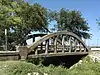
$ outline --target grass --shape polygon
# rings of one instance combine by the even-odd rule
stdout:
[[[43,66],[42,64],[38,65],[35,65],[31,63],[29,63],[25,61],[0,61],[0,75],[27,75],[29,74],[27,73],[32,73],[30,74],[33,75],[35,74],[31,74],[34,72],[38,72],[40,74],[38,75],[43,75],[43,73],[47,73],[49,75],[100,75],[100,63],[96,62],[96,63],[92,61],[87,57],[88,58],[83,59],[83,62],[82,63],[77,65],[76,67],[74,64],[73,68],[69,69],[65,68],[62,66],[54,67],[56,66],[51,65],[47,67]]]

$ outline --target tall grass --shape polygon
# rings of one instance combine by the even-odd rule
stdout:
[[[0,64],[0,75],[28,75],[26,74],[31,73],[31,75],[32,75],[33,72],[38,72],[39,74],[40,75],[44,75],[42,74],[47,73],[49,75],[100,75],[100,63],[98,62],[96,62],[96,63],[91,60],[91,59],[87,57],[88,58],[83,59],[83,62],[81,64],[77,64],[77,66],[73,66],[71,69],[66,68],[62,66],[58,66],[58,68],[56,65],[56,67],[53,65],[51,65],[47,67],[42,65],[43,64],[35,65],[31,63],[29,63],[25,61],[5,61],[7,62],[1,61]]]

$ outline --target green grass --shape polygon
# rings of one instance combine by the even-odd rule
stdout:
[[[92,61],[87,57],[88,58],[83,59],[83,60],[82,64],[78,64],[77,66],[73,66],[73,68],[69,69],[65,68],[62,66],[54,67],[56,66],[51,65],[47,67],[44,66],[40,64],[41,65],[35,65],[31,63],[29,63],[25,61],[0,61],[0,75],[28,75],[26,74],[30,73],[32,74],[30,75],[34,75],[32,73],[34,72],[39,72],[39,75],[43,75],[43,73],[47,73],[49,75],[100,75],[100,63],[96,62],[98,63],[96,63]]]

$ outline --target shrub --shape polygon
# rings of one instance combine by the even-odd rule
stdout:
[[[7,62],[1,61],[0,64],[0,75],[27,75],[29,73],[33,74],[31,73],[36,72],[40,73],[38,74],[40,75],[44,75],[42,74],[47,73],[49,75],[100,75],[100,63],[96,63],[92,61],[91,61],[89,57],[84,58],[82,61],[84,61],[80,64],[79,64],[71,69],[68,69],[62,66],[57,66],[51,65],[47,67],[42,65],[43,64],[35,65],[31,63],[29,63],[25,61],[5,61]]]

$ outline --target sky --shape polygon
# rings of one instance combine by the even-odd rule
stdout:
[[[89,33],[93,34],[92,35],[91,39],[90,40],[86,40],[86,44],[89,45],[99,46],[100,44],[100,30],[97,23],[96,19],[99,19],[100,17],[100,6],[99,8],[100,4],[100,0],[26,0],[27,2],[31,4],[38,3],[42,5],[42,6],[52,10],[57,10],[58,12],[61,8],[65,8],[71,10],[77,10],[81,12],[83,16],[87,21],[87,22],[89,25],[90,29]]]

